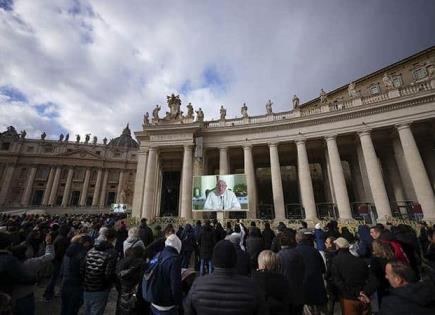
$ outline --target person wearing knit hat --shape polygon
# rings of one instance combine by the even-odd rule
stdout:
[[[264,295],[255,282],[250,278],[237,274],[235,267],[237,258],[234,244],[227,240],[221,240],[214,246],[212,259],[215,266],[213,273],[197,278],[184,302],[184,314],[199,314],[203,315],[214,314],[250,314],[254,315],[267,314],[265,304]]]
[[[174,233],[167,236],[165,243],[165,247],[161,252],[159,258],[160,261],[158,269],[159,274],[157,275],[156,284],[158,295],[152,302],[151,305],[152,314],[178,314],[178,309],[182,304],[181,262],[180,251],[181,253],[182,242]]]

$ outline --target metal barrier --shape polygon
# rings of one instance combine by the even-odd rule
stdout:
[[[301,204],[297,203],[291,203],[285,205],[285,211],[286,219],[294,220],[298,220],[305,219],[305,212],[304,208]]]

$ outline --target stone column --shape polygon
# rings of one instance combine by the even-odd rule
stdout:
[[[102,169],[98,169],[96,182],[93,195],[92,206],[98,206],[99,197],[101,184],[102,176]]]
[[[137,156],[138,156],[137,168],[135,182],[133,199],[132,216],[136,218],[141,218],[141,213],[143,201],[144,190],[147,161],[148,155],[148,151],[144,152],[139,152]]]
[[[121,201],[120,199],[122,191],[123,191],[123,185],[125,172],[124,170],[120,170],[119,178],[118,183],[116,199],[117,203],[120,203]]]
[[[297,147],[298,173],[302,204],[305,210],[306,218],[308,220],[317,220],[316,206],[315,202],[312,182],[309,165],[308,157],[306,149],[305,140],[299,140],[295,142]]]
[[[387,217],[391,217],[392,213],[382,173],[373,143],[369,131],[363,131],[358,133],[360,140],[367,172],[369,182],[372,195],[378,216],[378,220],[387,220]]]
[[[54,180],[55,174],[55,169],[53,166],[50,170],[46,186],[43,196],[43,199],[41,205],[43,206],[47,206],[49,202],[49,198],[51,193],[52,185]]]
[[[192,217],[192,174],[193,170],[192,163],[192,145],[185,145],[184,148],[183,164],[182,169],[182,185],[181,208],[180,215],[182,218],[191,219]]]
[[[285,212],[285,208],[283,192],[280,164],[279,157],[278,148],[276,143],[270,143],[269,146],[270,156],[271,176],[273,196],[275,215],[275,220],[281,221],[286,219]]]
[[[326,137],[326,141],[327,145],[331,171],[333,185],[340,219],[352,219],[352,216],[349,199],[341,161],[335,136]]]
[[[88,191],[89,184],[91,172],[91,170],[86,168],[84,181],[81,193],[79,205],[82,206],[86,206],[87,193]]]
[[[109,171],[107,168],[104,172],[104,174],[102,183],[101,192],[99,200],[99,205],[100,207],[104,207],[105,206],[107,189],[107,185],[109,173]]]
[[[252,148],[250,145],[246,145],[243,147],[244,151],[244,171],[246,175],[248,195],[248,199],[249,211],[247,214],[247,218],[256,219],[257,215],[257,195],[256,190],[255,173],[255,169],[252,154]]]
[[[63,207],[67,207],[69,203],[69,200],[73,176],[73,168],[69,168],[68,172],[67,179],[65,187],[61,206]]]
[[[418,202],[419,202],[422,208],[425,219],[435,219],[435,199],[431,184],[424,165],[409,124],[398,125],[397,127],[405,158],[410,177],[414,187]]]
[[[153,212],[154,200],[156,192],[156,181],[157,165],[158,153],[156,148],[150,147],[149,149],[147,166],[145,178],[145,183],[143,199],[142,217],[144,217],[150,220],[153,218]]]
[[[57,167],[56,170],[52,186],[50,193],[49,201],[48,204],[52,206],[53,205],[56,203],[57,192],[61,174],[62,169],[61,167]]]
[[[417,201],[417,197],[415,191],[415,190],[410,177],[405,159],[403,150],[402,145],[398,136],[396,132],[396,134],[392,136],[393,149],[394,155],[399,172],[399,176],[400,176],[405,196],[404,200],[413,201]]]
[[[396,161],[393,154],[389,149],[384,152],[385,157],[382,164],[383,168],[386,172],[388,176],[388,184],[386,184],[387,191],[388,193],[388,186],[391,186],[391,191],[395,201],[400,203],[406,199],[400,175],[399,174],[399,170],[397,166]]]
[[[6,200],[10,186],[10,184],[12,180],[14,171],[15,171],[15,166],[13,165],[8,165],[4,173],[2,181],[3,182],[1,187],[0,194],[0,205],[2,205],[6,203]]]
[[[23,193],[21,201],[21,205],[24,207],[25,207],[29,206],[29,204],[32,192],[32,189],[35,177],[37,171],[37,167],[31,167],[30,172],[27,179],[24,192]]]
[[[229,169],[228,150],[226,147],[223,147],[219,148],[219,173],[220,175],[224,175],[229,174],[230,170]]]

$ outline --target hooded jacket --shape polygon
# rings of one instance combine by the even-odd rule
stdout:
[[[380,311],[380,315],[406,315],[410,314],[415,315],[431,315],[435,314],[435,288],[433,284],[429,282],[417,282],[415,283],[411,283],[403,287],[392,289],[391,294],[385,297],[382,302]]]

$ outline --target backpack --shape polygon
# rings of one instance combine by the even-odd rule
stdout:
[[[142,284],[142,295],[145,301],[150,302],[154,302],[157,298],[160,290],[158,286],[161,281],[159,283],[159,278],[161,275],[161,265],[166,261],[172,258],[172,255],[162,259],[161,252],[159,252],[151,259],[144,273]]]

